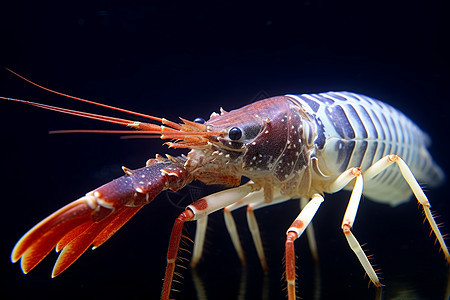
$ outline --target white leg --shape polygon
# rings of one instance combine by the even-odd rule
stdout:
[[[269,203],[265,202],[265,198],[263,194],[261,195],[254,193],[247,196],[248,198],[254,194],[255,200],[247,206],[247,220],[250,232],[251,232],[254,244],[264,272],[268,272],[268,267],[264,252],[263,246],[260,233],[259,228],[254,212],[255,210],[289,200],[290,198],[284,195],[281,195],[279,189],[271,191],[273,192],[273,201]]]
[[[196,269],[192,269],[192,279],[194,284],[195,290],[197,294],[197,299],[207,299],[207,296],[203,280],[202,279],[197,272]]]
[[[201,258],[203,251],[207,225],[208,215],[201,213],[202,217],[197,217],[195,240],[191,264],[192,268],[196,266]],[[229,213],[229,217],[225,216],[225,221],[229,232],[234,244],[242,263],[245,264],[245,258],[243,255],[242,247],[240,245],[239,238],[237,234],[236,227],[231,215]],[[231,189],[210,195],[206,198],[210,199],[216,197],[215,195],[230,194],[230,197],[235,189]],[[234,205],[239,204],[240,199],[234,198],[235,203],[228,206],[232,207]],[[248,182],[245,186],[253,185],[253,182]],[[237,237],[237,246],[235,243]]]
[[[274,190],[273,201],[269,203],[265,202],[264,190],[262,188],[261,190],[251,193],[238,201],[226,207],[224,211],[225,222],[234,246],[241,261],[245,265],[245,258],[236,228],[236,226],[231,212],[246,205],[247,205],[247,221],[260,262],[264,272],[268,272],[268,267],[265,256],[258,226],[257,221],[254,214],[254,210],[267,206],[279,203],[290,199],[289,197],[280,194],[279,189]]]
[[[247,205],[247,213],[246,211],[248,226],[250,230],[259,259],[263,270],[266,274],[268,271],[268,267],[263,247],[260,233],[258,224],[253,211],[252,204]]]
[[[313,257],[314,261],[319,261],[316,239],[315,238],[314,228],[312,222],[311,222],[309,226],[306,229],[306,231],[308,242],[312,257]],[[300,200],[300,206],[302,211],[304,207],[305,207],[308,202],[308,199],[304,197],[303,196]]]
[[[260,201],[264,196],[263,190],[258,191],[254,192],[247,195],[243,198],[236,202],[224,208],[224,217],[226,226],[229,233],[235,249],[242,264],[242,265],[246,265],[246,261],[243,249],[241,245],[236,225],[234,219],[232,215],[232,211],[233,211],[249,204],[255,201]]]
[[[224,216],[226,227],[230,235],[233,244],[237,254],[240,260],[242,265],[246,265],[246,260],[243,249],[240,242],[239,237],[234,219],[231,213],[231,211],[228,207],[224,207]]]
[[[345,187],[352,179],[356,178],[354,186],[343,220],[341,227],[350,246],[356,255],[364,269],[373,283],[377,287],[381,285],[377,275],[360,245],[351,231],[351,227],[352,227],[355,219],[363,189],[363,178],[359,168],[351,168],[339,176],[331,185],[332,189],[339,190]]]
[[[238,256],[242,264],[245,265],[246,261],[244,253],[239,238],[236,225],[231,213],[231,211],[246,205],[246,203],[243,203],[242,198],[234,203],[224,208],[224,218],[227,229],[229,233]],[[207,215],[206,218],[202,218],[198,219],[196,230],[195,240],[193,254],[191,264],[192,267],[195,267],[202,255],[203,251],[205,237],[207,226]],[[257,191],[256,193],[262,193],[262,191]]]
[[[427,219],[432,229],[438,240],[446,258],[447,262],[450,263],[450,254],[448,248],[440,231],[434,219],[430,210],[430,204],[427,198],[422,189],[418,183],[410,169],[404,161],[397,155],[387,155],[381,159],[364,172],[365,179],[370,179],[394,163],[398,163],[397,164],[404,178],[410,187],[418,201],[422,205]]]
[[[191,264],[192,267],[195,267],[198,263],[201,258],[203,250],[206,232],[207,226],[208,216],[205,216],[197,220],[196,227],[195,240],[192,257]]]

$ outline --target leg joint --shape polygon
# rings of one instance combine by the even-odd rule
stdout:
[[[351,225],[348,223],[346,223],[342,225],[342,229],[344,234],[349,234],[351,231]]]

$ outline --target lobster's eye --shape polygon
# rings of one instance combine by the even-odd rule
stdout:
[[[203,124],[206,122],[203,118],[199,117],[198,117],[194,119],[193,122]]]
[[[228,135],[230,139],[235,141],[240,139],[242,136],[242,131],[241,129],[237,127],[234,127],[229,130]]]

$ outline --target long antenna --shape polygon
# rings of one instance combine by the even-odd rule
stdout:
[[[74,96],[53,90],[44,86],[38,84],[8,68],[4,68],[9,72],[27,82],[39,88],[55,94],[63,96],[68,98],[87,103],[114,110],[127,113],[133,115],[157,121],[177,129],[180,129],[180,124],[170,121],[166,119],[144,114],[129,110],[97,102]],[[7,100],[11,100],[14,98],[5,99],[7,98],[2,97],[3,99]],[[17,102],[28,102],[23,100]],[[33,102],[29,103],[30,104]]]
[[[150,115],[144,114],[129,110],[104,104],[90,100],[85,99],[74,96],[53,90],[51,89],[38,84],[8,68],[5,68],[6,70],[25,81],[37,87],[52,93],[59,95],[79,101],[85,102],[91,104],[106,108],[112,109],[114,110],[123,112],[142,117],[150,119],[157,121],[162,122],[163,118],[155,117]]]

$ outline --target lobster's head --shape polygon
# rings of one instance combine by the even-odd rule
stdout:
[[[204,126],[205,135],[201,137],[203,143],[198,143],[188,155],[190,166],[194,169],[199,168],[210,176],[216,172],[223,175],[232,174],[238,177],[244,175],[255,181],[260,179],[284,182],[294,177],[297,172],[303,170],[309,164],[314,138],[311,117],[288,96],[281,96],[262,100],[235,110],[228,112],[222,110],[221,114],[213,113],[210,119],[203,124],[198,124]]]

